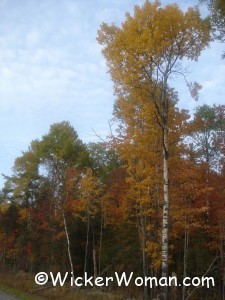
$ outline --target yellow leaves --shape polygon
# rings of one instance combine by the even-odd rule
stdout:
[[[74,212],[75,215],[84,219],[86,219],[87,214],[91,216],[95,216],[99,210],[99,207],[101,203],[101,198],[103,194],[103,187],[100,181],[97,176],[94,175],[92,170],[91,169],[87,169],[85,173],[83,175],[79,182],[79,187],[80,185],[78,199],[72,204]]]
[[[176,109],[177,97],[175,93],[168,85],[170,75],[183,73],[180,63],[182,59],[197,59],[200,53],[208,44],[210,40],[209,33],[209,27],[206,21],[203,21],[197,8],[191,8],[185,13],[175,4],[162,7],[159,1],[151,2],[146,0],[143,6],[135,6],[133,15],[127,13],[125,20],[120,27],[103,24],[98,34],[98,40],[103,46],[103,53],[106,59],[111,77],[115,84],[114,88],[117,98],[115,114],[121,122],[120,141],[116,146],[127,173],[126,182],[128,186],[126,197],[129,201],[127,208],[130,214],[130,219],[136,219],[142,242],[147,239],[146,251],[150,257],[153,268],[158,269],[161,263],[160,252],[161,241],[159,233],[161,222],[163,193],[162,182],[162,152],[168,146],[162,143],[162,136],[169,128],[169,166],[172,174],[171,187],[171,204],[170,211],[172,228],[171,233],[178,238],[183,235],[185,228],[196,230],[202,227],[202,202],[196,205],[195,201],[200,199],[199,191],[203,187],[197,182],[196,169],[190,164],[180,166],[182,160],[181,143],[184,125],[187,119],[187,113],[181,113]],[[192,96],[197,97],[200,85],[196,84],[189,85]]]
[[[156,270],[160,270],[159,269],[161,265],[161,256],[160,245],[157,243],[151,241],[147,241],[146,249],[145,249],[147,254],[151,257],[151,267]]]
[[[133,16],[126,14],[126,18],[120,28],[114,25],[110,26],[104,23],[102,24],[101,28],[98,32],[98,42],[103,45],[103,53],[107,60],[109,70],[113,80],[116,84],[116,88],[123,86],[123,91],[127,85],[131,87],[142,85],[143,88],[148,83],[152,84],[154,79],[159,80],[160,73],[176,71],[176,66],[177,60],[181,60],[185,57],[188,59],[197,59],[202,49],[206,47],[210,40],[209,27],[208,23],[200,18],[200,14],[197,8],[190,8],[185,14],[180,10],[176,4],[168,5],[164,8],[160,7],[160,2],[156,1],[152,3],[146,1],[142,7],[135,6]]]
[[[100,30],[98,30],[98,35],[97,39],[100,44],[104,46],[113,41],[113,38],[118,31],[118,28],[114,25],[109,26],[109,25],[103,22],[100,27]]]
[[[35,173],[37,170],[37,164],[38,160],[35,154],[31,151],[28,151],[23,153],[23,156],[16,158],[14,166],[14,171],[19,172],[26,172],[31,175],[31,174],[35,174]]]
[[[25,220],[26,220],[29,214],[29,210],[26,208],[20,208],[19,213],[19,215],[21,223]]]
[[[0,205],[0,211],[4,213],[7,211],[10,205],[9,203],[4,203]]]

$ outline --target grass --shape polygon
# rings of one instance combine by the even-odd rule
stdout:
[[[39,297],[34,296],[31,298],[31,295],[28,294],[23,292],[20,290],[13,288],[10,287],[2,284],[0,284],[0,291],[1,291],[9,295],[15,296],[17,298],[21,300],[29,300],[33,299],[34,300],[39,300],[44,299]]]
[[[34,281],[34,275],[25,273],[24,272],[20,272],[16,274],[8,273],[0,273],[0,290],[8,294],[15,296],[19,299],[24,300],[45,300],[50,299],[76,300],[76,299],[83,300],[121,300],[125,298],[121,290],[117,291],[110,292],[106,292],[99,290],[92,289],[90,290],[78,290],[72,289],[68,286],[58,287],[53,287],[46,289],[38,289],[38,287]]]

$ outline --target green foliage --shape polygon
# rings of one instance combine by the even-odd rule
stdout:
[[[121,164],[120,159],[117,153],[116,154],[116,150],[109,146],[109,144],[108,144],[100,142],[98,143],[89,143],[88,145],[88,149],[90,157],[92,167],[97,174],[104,180],[105,180],[112,170],[120,166]]]
[[[58,171],[60,168],[65,169],[70,166],[74,166],[82,164],[84,157],[83,152],[85,152],[85,146],[79,138],[76,132],[71,125],[67,122],[62,122],[51,125],[49,133],[43,136],[41,141],[34,141],[31,146],[33,150],[39,158],[41,163],[49,166],[49,168],[56,168]]]
[[[214,38],[215,38],[222,42],[225,42],[225,4],[224,0],[200,0],[200,3],[203,2],[207,3],[210,13],[210,19]],[[225,51],[222,55],[223,60],[225,57]]]
[[[206,104],[197,108],[193,120],[190,124],[190,131],[192,138],[192,146],[194,149],[197,161],[204,161],[208,163],[211,168],[217,168],[224,156],[223,149],[224,138],[225,128],[225,106],[217,105],[210,106]]]

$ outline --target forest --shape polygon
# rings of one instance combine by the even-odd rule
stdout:
[[[183,299],[225,299],[225,105],[207,104],[199,106],[192,112],[179,108],[179,96],[171,85],[171,78],[185,81],[191,102],[197,100],[200,83],[187,81],[183,64],[184,60],[196,60],[213,39],[224,39],[224,27],[219,27],[225,15],[224,2],[218,10],[219,1],[208,2],[212,18],[201,19],[198,8],[190,8],[184,13],[175,3],[162,8],[158,1],[152,2],[146,1],[143,6],[135,6],[133,14],[127,13],[124,22],[119,26],[102,23],[97,35],[114,87],[115,98],[113,119],[109,124],[109,135],[105,138],[97,136],[96,142],[84,143],[68,121],[54,123],[42,138],[31,141],[28,149],[15,159],[12,176],[4,175],[5,183],[0,193],[0,269],[7,273],[36,274],[40,272],[70,272],[75,276],[111,276],[117,272],[133,273],[136,277],[159,277],[177,276],[179,283],[187,276],[191,278],[207,276],[215,278],[215,286],[208,288],[204,286],[138,287],[133,284],[119,289],[114,283],[100,289],[109,294],[115,291],[122,294],[121,299]]]

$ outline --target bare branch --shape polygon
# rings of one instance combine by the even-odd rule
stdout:
[[[204,277],[208,274],[216,260],[221,257],[217,256],[216,256],[211,263],[207,270],[203,275],[202,277]],[[193,293],[202,286],[198,286],[194,288],[185,299],[186,300],[188,300]]]

